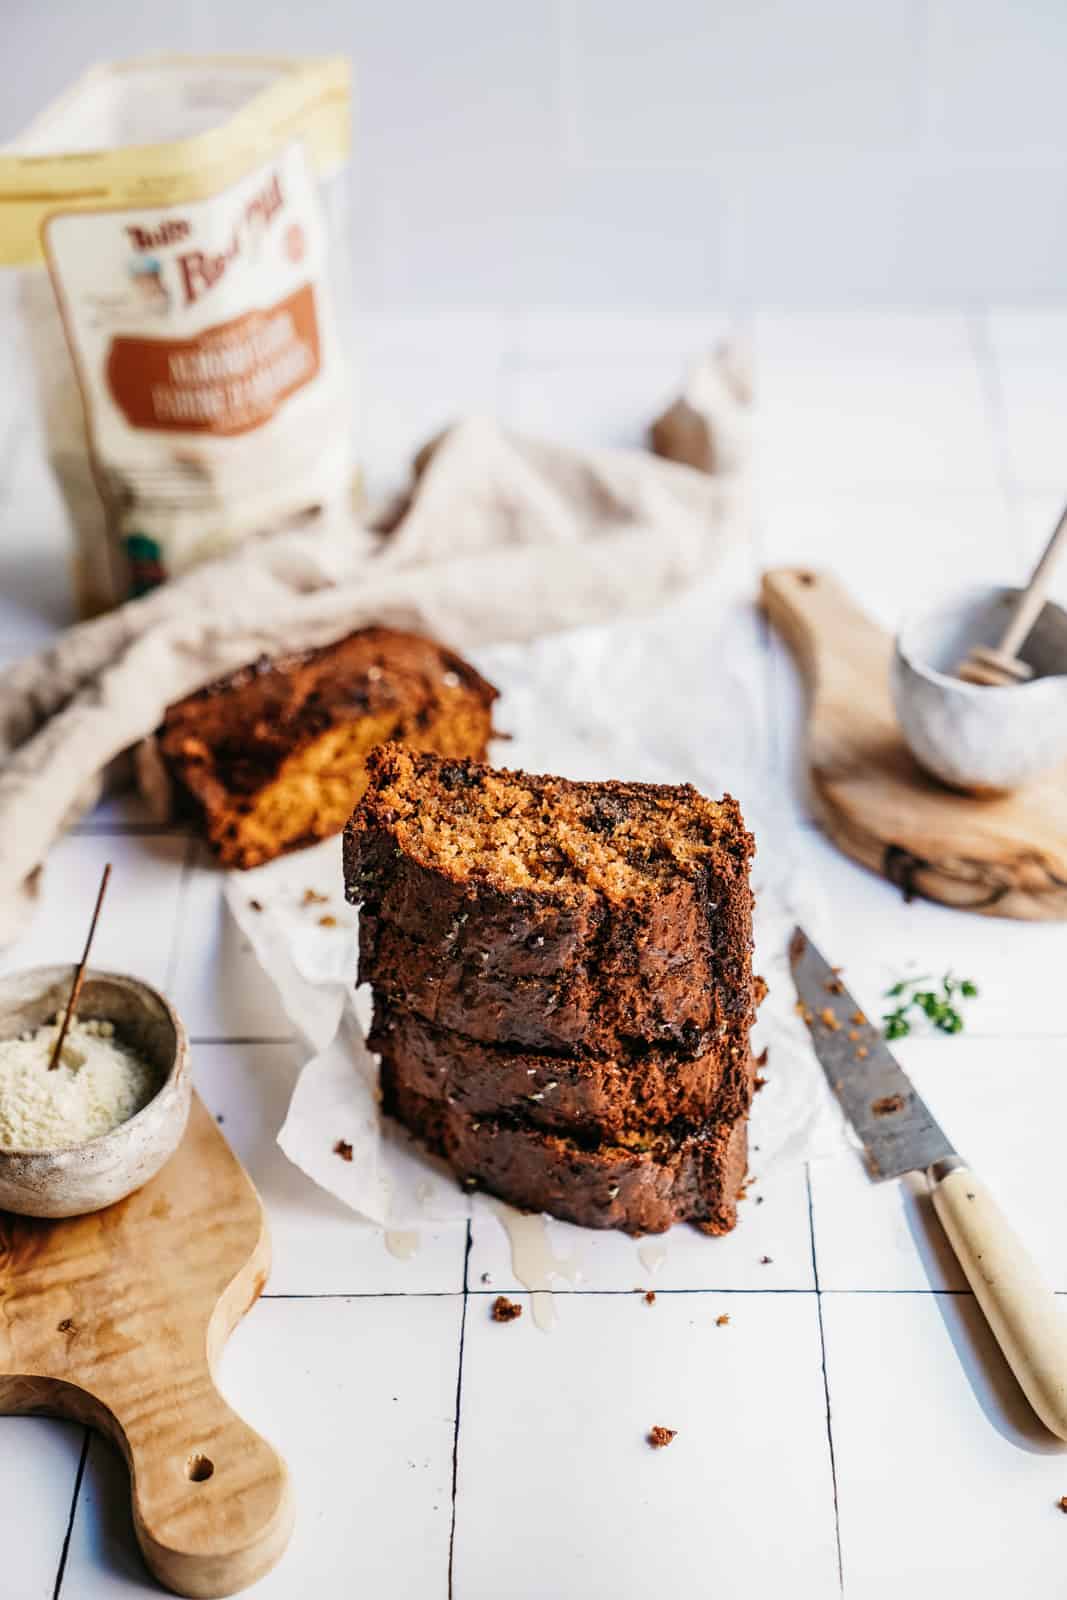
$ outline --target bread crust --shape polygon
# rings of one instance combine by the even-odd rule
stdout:
[[[557,1051],[625,1049],[634,1040],[668,1043],[698,1055],[732,1026],[752,1019],[752,904],[747,871],[753,847],[736,803],[729,795],[718,806],[722,835],[709,843],[708,856],[642,895],[618,898],[584,883],[506,888],[469,871],[464,862],[428,864],[405,849],[402,830],[383,792],[396,767],[388,746],[370,757],[371,785],[345,831],[343,850],[346,896],[361,907],[360,979],[381,987],[391,1000],[471,1037]],[[640,799],[696,793],[643,784],[580,784],[519,774],[501,774],[566,795],[580,794],[622,808]],[[435,783],[442,763],[416,762],[417,782]],[[464,782],[479,783],[488,769],[454,762]]]
[[[370,626],[318,650],[258,660],[172,705],[155,737],[156,750],[185,807],[195,816],[223,865],[247,868],[340,831],[366,785],[367,756],[376,744],[392,738],[451,756],[485,756],[497,691],[458,655],[419,635]]]

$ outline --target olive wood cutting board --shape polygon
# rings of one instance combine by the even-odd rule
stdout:
[[[925,774],[912,757],[899,728],[890,697],[891,636],[863,613],[835,579],[814,569],[778,568],[764,573],[761,593],[766,612],[789,645],[808,689],[806,751],[817,817],[830,838],[850,856],[895,883],[908,899],[919,897],[992,916],[1029,920],[1067,920],[1067,768],[1063,768],[1010,795],[979,799],[952,791]]]
[[[215,1388],[214,1365],[230,1332],[258,1298],[269,1271],[269,1240],[259,1196],[208,1112],[194,1094],[184,1143],[156,1177],[131,1197],[91,1216],[45,1221],[0,1212],[0,1414],[47,1412],[92,1425],[114,1439],[129,1464],[134,1526],[146,1562],[160,1582],[183,1596],[212,1597],[233,1594],[262,1576],[280,1557],[291,1533],[292,1511],[287,1471],[276,1451],[233,1412]]]

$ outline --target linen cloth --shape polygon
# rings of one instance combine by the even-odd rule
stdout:
[[[427,631],[458,650],[619,618],[655,608],[716,568],[744,537],[744,478],[738,473],[713,476],[638,451],[573,449],[517,436],[488,419],[471,418],[449,430],[421,455],[409,498],[378,524],[345,517],[248,541],[237,553],[200,567],[107,615],[72,627],[47,649],[13,666],[0,679],[0,945],[10,942],[25,922],[50,845],[97,800],[111,764],[159,726],[167,705],[255,657],[320,646],[370,621]],[[723,431],[736,438],[743,405],[726,384],[720,391]]]

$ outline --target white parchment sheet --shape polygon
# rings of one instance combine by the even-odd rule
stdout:
[[[791,860],[789,822],[765,775],[767,736],[760,685],[750,680],[763,661],[750,636],[758,621],[744,595],[718,579],[698,587],[657,615],[472,652],[476,666],[503,690],[496,725],[512,737],[494,747],[496,763],[576,778],[690,782],[713,797],[728,789],[737,796],[759,847],[753,871],[756,896],[756,967],[770,985],[754,1038],[757,1051],[768,1045],[767,1084],[756,1098],[751,1126],[764,1179],[778,1168],[843,1148],[846,1134],[797,1013],[786,953],[790,932],[799,920],[818,938],[826,919],[817,886],[799,881]],[[340,840],[334,839],[251,872],[229,874],[228,903],[310,1052],[278,1136],[282,1149],[305,1173],[364,1217],[397,1229],[466,1215],[468,1199],[452,1177],[379,1113],[376,1062],[363,1041],[370,1009],[368,992],[355,990],[357,914],[343,899]],[[352,1161],[337,1159],[338,1139],[352,1145]]]

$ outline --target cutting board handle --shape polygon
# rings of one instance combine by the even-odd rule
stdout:
[[[160,1416],[149,1409],[124,1418],[111,1414],[106,1429],[117,1439],[130,1467],[134,1527],[147,1564],[159,1581],[178,1594],[204,1600],[231,1595],[256,1581],[275,1565],[287,1543],[292,1529],[293,1509],[288,1473],[283,1460],[265,1439],[242,1420],[219,1394],[206,1361],[183,1391],[179,1407]]]
[[[850,656],[863,661],[873,648],[881,658],[887,656],[884,632],[862,611],[841,584],[826,572],[807,567],[780,567],[767,570],[762,577],[762,602],[769,618],[787,642],[812,693],[833,695],[844,691],[853,674],[844,669]]]

